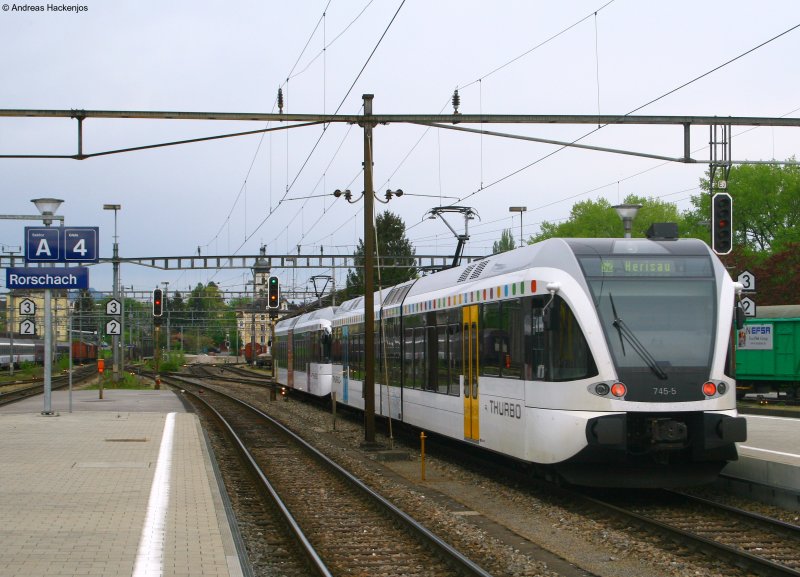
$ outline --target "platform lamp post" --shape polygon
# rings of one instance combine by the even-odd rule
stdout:
[[[613,207],[623,222],[624,228],[624,238],[631,238],[632,223],[642,205],[636,204],[621,204]]]
[[[119,301],[119,268],[120,266],[117,230],[117,213],[121,208],[121,204],[103,204],[103,210],[114,210],[114,232],[113,255],[112,259],[113,267],[113,298]],[[113,366],[113,383],[119,383],[120,359],[120,344],[118,335],[112,336]]]
[[[44,289],[44,296],[45,305],[44,316],[45,325],[44,330],[44,407],[41,415],[51,416],[54,415],[51,404],[52,378],[52,312],[51,289]],[[50,198],[40,198],[31,200],[44,218],[42,219],[45,226],[49,227],[54,219],[52,217],[64,201],[60,199]],[[61,219],[61,225],[63,228],[63,219]]]
[[[523,244],[523,213],[527,211],[527,206],[513,206],[509,208],[509,212],[516,212],[520,214],[520,248]]]

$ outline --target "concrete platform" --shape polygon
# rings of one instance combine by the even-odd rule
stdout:
[[[728,464],[723,470],[724,477],[721,482],[731,489],[790,509],[800,511],[800,419],[795,418],[742,414],[747,418],[748,430],[748,442],[738,444],[739,460]]]
[[[42,396],[0,410],[0,538],[2,554],[0,573],[3,577],[69,576],[82,575],[113,576],[197,576],[240,577],[243,573],[230,525],[199,421],[194,414],[186,412],[178,397],[170,391],[106,391],[103,400],[97,399],[98,391],[74,391],[72,414],[67,411],[67,393],[53,392],[52,407],[60,416],[42,416]]]

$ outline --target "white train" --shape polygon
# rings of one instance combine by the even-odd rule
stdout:
[[[273,355],[280,360],[276,365],[276,374],[278,381],[291,388],[317,396],[330,396],[333,368],[331,362],[331,327],[335,309],[328,307],[276,323],[275,331],[275,342],[273,346]]]
[[[733,343],[736,287],[717,257],[701,241],[690,239],[550,239],[399,285],[375,294],[376,351],[365,352],[363,296],[340,306],[279,323],[276,332],[279,382],[322,396],[336,391],[337,402],[363,410],[364,355],[376,355],[375,413],[518,459],[573,483],[600,486],[668,486],[703,483],[714,479],[726,462],[738,458],[735,443],[746,440],[746,421],[736,414]],[[321,343],[298,364],[297,341]]]
[[[14,365],[18,367],[24,363],[43,363],[44,357],[44,347],[43,340],[39,339],[33,339],[29,337],[17,337],[13,339],[13,343],[8,337],[0,337],[0,367],[7,368],[11,362],[13,350],[13,359]]]

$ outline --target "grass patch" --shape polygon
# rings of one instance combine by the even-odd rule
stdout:
[[[139,390],[153,390],[153,383],[149,380],[143,377],[125,372],[120,374],[120,379],[118,383],[113,383],[113,372],[109,371],[104,373],[102,377],[103,389],[116,389]],[[96,390],[100,388],[99,384],[95,378],[93,383],[84,388],[91,390]]]

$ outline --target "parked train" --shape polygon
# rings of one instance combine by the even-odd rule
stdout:
[[[249,365],[253,363],[253,352],[255,351],[256,358],[260,355],[266,353],[266,348],[261,344],[257,342],[253,343],[251,342],[247,342],[242,350],[246,361]]]
[[[526,462],[548,475],[576,484],[600,486],[677,486],[711,482],[726,463],[737,458],[736,442],[746,441],[746,421],[737,415],[734,372],[736,286],[721,263],[705,244],[695,239],[551,239],[401,284],[375,294],[375,351],[364,350],[364,297],[355,298],[338,307],[279,322],[276,326],[278,382],[322,396],[335,391],[337,402],[363,410],[364,355],[375,354],[375,413]]]
[[[23,363],[44,364],[44,340],[27,337],[17,336],[12,340],[7,337],[0,337],[0,367],[4,368],[8,368],[13,355],[13,362],[15,367],[20,367]],[[68,348],[66,344],[58,344],[55,349],[55,357],[68,354]]]
[[[744,326],[738,332],[736,358],[737,394],[740,398],[749,393],[765,394],[776,392],[794,399],[800,398],[800,305],[778,305],[776,306],[758,306],[756,317],[747,319]]]
[[[90,363],[96,361],[98,357],[98,344],[75,340],[72,343],[72,355],[74,363]]]

